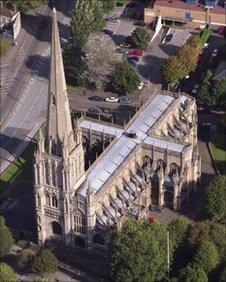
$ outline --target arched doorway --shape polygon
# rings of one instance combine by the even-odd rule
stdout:
[[[94,245],[95,244],[105,245],[105,240],[103,236],[99,234],[95,234],[93,238]]]
[[[58,235],[62,236],[62,229],[61,225],[57,222],[52,222],[52,233]]]
[[[86,247],[85,240],[82,238],[78,236],[76,236],[74,241],[75,245],[75,246],[79,247],[84,248]]]

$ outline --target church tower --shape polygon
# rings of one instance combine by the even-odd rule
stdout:
[[[54,7],[52,17],[52,29],[51,52],[50,75],[48,99],[48,110],[46,130],[44,135],[40,129],[37,149],[35,155],[35,162],[34,166],[35,176],[35,188],[36,214],[38,233],[38,240],[40,244],[52,239],[61,239],[68,243],[70,239],[72,228],[71,224],[72,220],[72,212],[71,205],[72,199],[76,190],[85,180],[84,162],[84,153],[82,145],[82,138],[81,131],[78,125],[73,131],[71,120],[63,64],[57,20],[57,14]]]

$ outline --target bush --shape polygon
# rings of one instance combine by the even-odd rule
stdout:
[[[200,244],[196,253],[194,257],[193,263],[197,268],[201,268],[207,273],[208,273],[216,267],[219,261],[218,251],[217,250],[215,245],[214,244],[207,241],[201,243]]]
[[[131,38],[131,41],[132,45],[134,48],[143,49],[147,49],[148,45],[149,45],[150,37],[148,30],[146,28],[138,27],[133,31]]]
[[[203,269],[190,266],[189,264],[188,266],[180,270],[179,275],[179,277],[178,282],[208,282],[208,278],[207,275]]]
[[[17,282],[18,280],[18,279],[17,275],[11,267],[5,263],[0,263],[0,281],[3,282]]]
[[[140,82],[138,71],[127,62],[125,61],[120,63],[119,63],[116,68],[113,80],[112,85],[115,91],[121,94],[129,94],[137,90]]]
[[[46,272],[53,272],[57,271],[58,267],[58,261],[54,254],[51,251],[47,250],[42,250],[38,256],[34,258],[31,269],[32,271],[33,272],[37,274],[43,274]]]
[[[26,250],[21,250],[19,254],[17,260],[18,266],[21,268],[30,268],[32,264],[32,262],[34,258],[34,257],[30,252]]]
[[[0,240],[0,258],[4,257],[10,250],[13,244],[13,240],[12,235],[10,231],[6,225],[5,224],[5,220],[1,215],[0,218],[0,229],[1,233]]]

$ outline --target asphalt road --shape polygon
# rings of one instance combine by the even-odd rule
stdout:
[[[0,153],[2,161],[0,169],[1,173],[10,165],[16,155],[20,154],[22,149],[26,147],[26,143],[36,134],[38,128],[46,115],[47,103],[49,63],[50,48],[51,24],[51,20],[49,16],[52,11],[47,7],[41,10],[41,15],[28,15],[26,20],[27,26],[25,24],[24,28],[27,32],[26,39],[26,45],[22,42],[25,54],[23,63],[20,68],[12,86],[11,91],[5,101],[5,106],[12,96],[14,100],[14,106],[10,108],[9,113],[4,120],[1,130],[0,149]],[[61,37],[65,37],[68,36],[68,28],[69,20],[68,15],[64,9],[63,13],[59,12],[58,17]],[[38,21],[37,17],[41,18],[39,30],[36,26]],[[64,4],[69,6],[74,1],[68,1]],[[30,134],[28,139],[28,133]],[[64,7],[66,10],[67,6]]]

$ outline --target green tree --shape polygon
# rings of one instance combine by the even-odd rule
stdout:
[[[152,224],[148,224],[147,222],[132,220],[128,220],[123,226],[121,230],[114,234],[110,250],[111,250],[111,275],[115,281],[139,281],[145,282],[159,281],[164,278],[166,270],[166,228],[161,224],[156,222]]]
[[[194,224],[189,225],[187,235],[187,242],[191,245],[193,246],[205,241],[208,241],[212,243],[216,246],[219,253],[222,258],[224,254],[223,252],[225,249],[225,232],[223,226],[215,222],[205,221],[201,221],[203,222],[198,222]]]
[[[129,93],[129,94],[137,90],[140,82],[138,71],[126,61],[123,61],[116,66],[116,70],[115,71],[113,80],[112,85],[115,91],[121,94],[125,94]]]
[[[208,282],[208,278],[206,273],[205,272],[202,268],[197,268],[190,265],[188,265],[188,266],[180,270],[179,275],[179,277],[178,282]]]
[[[222,80],[217,81],[214,86],[213,93],[213,94],[216,99],[218,103],[224,103],[225,105],[226,101],[226,79],[222,79]]]
[[[215,177],[213,181],[210,184],[207,189],[207,203],[206,208],[209,215],[212,219],[217,221],[226,220],[226,177],[225,175],[221,175],[216,177]]]
[[[180,245],[184,243],[187,237],[187,232],[190,221],[188,219],[184,218],[180,218],[178,219],[172,220],[168,227],[170,240],[171,253],[173,253],[178,247]]]
[[[147,29],[142,27],[137,27],[133,32],[131,37],[131,41],[132,45],[134,48],[143,49],[147,49],[147,48],[149,44],[150,39],[150,35]]]
[[[114,10],[114,9],[116,6],[116,0],[100,0],[102,3],[102,8],[105,14],[106,13],[107,13],[113,10]]]
[[[210,36],[212,32],[210,29],[206,28],[207,29],[203,29],[200,33],[200,36],[202,44],[203,45],[206,43]]]
[[[10,250],[13,244],[13,240],[12,235],[10,231],[6,225],[5,224],[5,220],[1,215],[0,218],[0,252],[0,258],[4,257]]]
[[[34,258],[31,268],[32,272],[36,273],[37,274],[43,274],[46,272],[53,272],[57,271],[58,267],[58,261],[54,254],[51,251],[47,250],[42,250],[38,256]]]
[[[198,268],[202,268],[206,273],[208,273],[216,267],[219,262],[219,257],[218,252],[216,246],[212,243],[207,241],[203,241],[205,242],[200,243],[196,253],[193,260],[193,264]]]
[[[181,60],[176,56],[173,56],[169,58],[166,63],[163,67],[163,73],[165,80],[169,83],[176,81],[178,81],[184,77],[186,76],[186,69]]]
[[[203,84],[203,85],[199,91],[197,95],[197,103],[200,105],[214,106],[216,103],[215,97],[212,95],[211,94],[211,93],[209,85],[205,84]]]
[[[17,282],[18,280],[18,279],[17,275],[11,267],[5,263],[0,263],[0,281],[3,282]]]
[[[205,77],[203,81],[203,83],[207,85],[211,85],[211,81],[213,74],[211,70],[209,69],[207,69]]]

